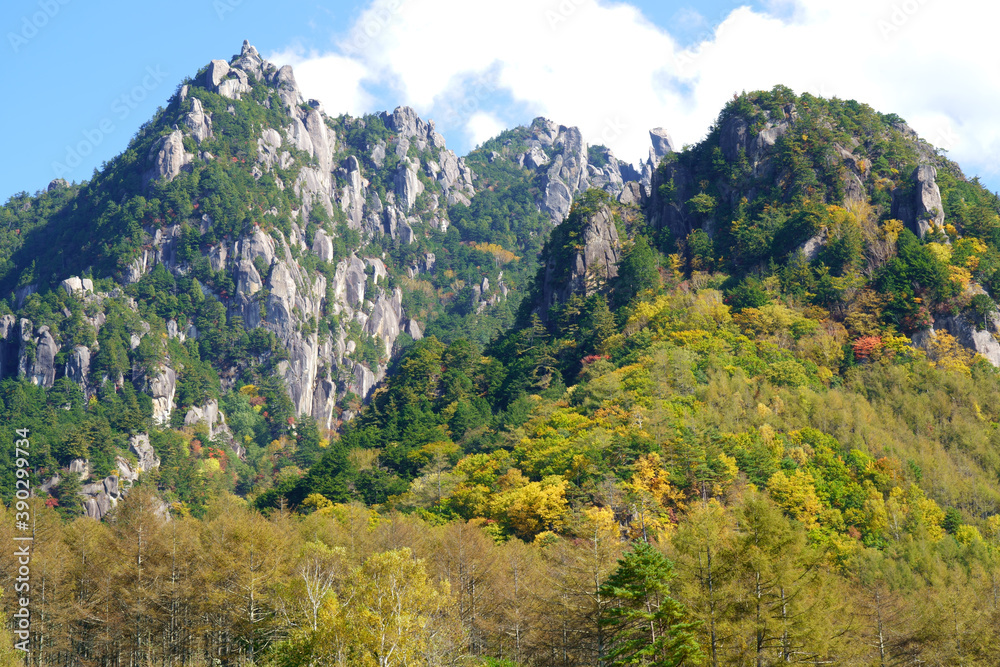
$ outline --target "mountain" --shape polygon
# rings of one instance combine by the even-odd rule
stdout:
[[[3,376],[26,377],[43,388],[76,385],[85,401],[107,389],[115,394],[128,384],[155,425],[193,424],[207,416],[210,433],[225,420],[217,399],[238,383],[279,383],[268,389],[276,403],[292,403],[268,414],[276,433],[297,415],[309,415],[325,430],[351,415],[384,376],[394,354],[429,330],[446,339],[460,332],[484,343],[510,319],[510,304],[530,276],[542,237],[566,215],[573,196],[594,184],[618,191],[623,184],[617,161],[605,148],[591,154],[578,131],[540,119],[508,136],[496,150],[482,149],[465,160],[446,148],[443,137],[407,107],[363,118],[328,118],[316,101],[304,101],[289,67],[275,68],[248,43],[229,61],[215,60],[183,85],[124,151],[87,184],[72,187],[57,179],[43,194],[15,196],[4,208],[3,273],[0,282],[12,297],[1,324]],[[128,311],[122,324],[104,325],[112,312]]]
[[[275,68],[247,43],[230,61],[215,60],[186,81],[122,153],[86,182],[13,197],[0,211],[0,426],[12,441],[29,429],[31,480],[45,524],[38,543],[52,549],[52,594],[42,604],[61,625],[40,648],[52,660],[79,653],[98,659],[271,661],[276,664],[384,664],[387,640],[403,664],[569,665],[601,663],[634,650],[668,664],[773,664],[792,661],[834,664],[995,664],[997,558],[1000,553],[1000,342],[1000,200],[897,118],[853,101],[797,95],[783,86],[734,96],[700,143],[678,150],[664,128],[651,129],[649,159],[635,168],[570,128],[542,118],[502,133],[461,158],[412,109],[335,119],[299,92],[291,68]],[[0,496],[13,500],[17,481],[12,453],[0,451]],[[0,565],[12,586],[15,562]],[[197,556],[181,567],[178,548]]]

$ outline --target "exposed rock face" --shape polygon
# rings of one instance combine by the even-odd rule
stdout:
[[[119,455],[116,459],[116,464],[119,474],[120,487],[129,488],[139,477],[139,473],[132,465],[129,461]]]
[[[20,321],[20,343],[18,355],[18,376],[27,378],[31,383],[47,388],[51,388],[55,380],[55,356],[58,351],[58,347],[47,326],[40,327],[35,335],[32,322],[23,317]]]
[[[374,373],[364,365],[354,362],[352,370],[354,381],[353,385],[357,390],[357,394],[363,398],[369,396],[376,383],[376,377]]]
[[[778,139],[790,129],[791,123],[797,115],[792,104],[784,108],[784,118],[780,120],[769,120],[755,137],[751,136],[751,131],[747,120],[741,116],[733,116],[726,121],[720,129],[719,147],[728,161],[733,162],[738,160],[741,152],[747,157],[756,173],[760,162],[765,156],[769,148],[773,147]]]
[[[171,367],[161,366],[160,373],[154,376],[150,382],[150,389],[153,405],[153,419],[156,424],[168,424],[174,405],[174,399],[176,391],[176,373]]]
[[[984,357],[995,366],[1000,367],[1000,343],[995,335],[998,331],[999,323],[995,314],[984,330],[979,330],[969,313],[956,316],[936,318],[934,327],[929,331],[932,335],[935,329],[948,331],[959,343]]]
[[[33,325],[29,319],[21,318],[19,325],[19,343],[17,367],[17,373],[20,378],[29,375],[31,367],[33,352]]]
[[[209,433],[209,438],[213,438],[219,427],[225,424],[225,416],[219,411],[217,402],[213,398],[203,407],[196,406],[189,409],[184,421],[186,426],[191,426],[200,423],[206,423]]]
[[[620,259],[621,249],[618,233],[611,210],[605,204],[582,222],[579,235],[575,243],[580,246],[566,267],[559,253],[553,253],[546,262],[541,303],[537,305],[544,318],[552,306],[566,301],[574,294],[588,296],[593,293],[601,283],[617,276],[617,266]]]
[[[197,160],[215,160],[209,153],[190,148],[219,135],[222,119],[207,113],[197,91],[199,87],[234,100],[245,99],[254,87],[270,86],[262,105],[285,114],[279,127],[254,127],[256,150],[244,156],[255,179],[271,174],[278,189],[296,193],[290,210],[262,207],[237,238],[222,237],[200,251],[213,272],[231,277],[233,285],[224,291],[197,282],[203,294],[224,304],[229,318],[239,316],[247,329],[264,328],[273,333],[289,357],[277,366],[298,413],[311,413],[322,424],[333,424],[336,401],[350,392],[366,398],[386,371],[385,363],[368,366],[355,358],[358,342],[348,334],[358,329],[375,339],[380,350],[390,356],[401,331],[419,339],[422,328],[403,311],[401,291],[389,287],[389,272],[382,258],[351,256],[338,262],[328,291],[326,275],[300,260],[309,249],[320,259],[331,263],[340,244],[336,222],[344,211],[348,227],[361,234],[362,246],[378,235],[389,234],[403,243],[417,243],[429,232],[449,229],[447,205],[468,202],[475,193],[473,170],[448,148],[432,122],[421,120],[413,109],[401,107],[380,117],[392,134],[370,147],[338,150],[338,137],[317,102],[304,103],[291,68],[268,64],[252,46],[245,42],[239,55],[230,61],[212,60],[202,77],[182,88],[176,101],[181,106],[177,124],[153,142],[144,164],[143,183],[159,179],[173,180]],[[527,163],[545,173],[565,209],[574,193],[589,183],[611,183],[616,177],[617,161],[607,153],[608,163],[600,169],[587,163],[587,148],[576,129],[555,127],[550,137],[545,130]],[[19,374],[47,387],[53,385],[57,344],[47,329],[0,316],[0,374]],[[118,276],[124,284],[137,283],[159,264],[176,277],[191,276],[192,262],[181,249],[182,223],[158,221],[145,225],[143,249]],[[146,379],[156,425],[168,424],[175,408],[177,376],[169,358]],[[122,383],[127,377],[92,377],[93,349],[78,345],[68,350],[60,371],[91,395],[105,382]],[[65,292],[96,306],[105,298],[125,295],[95,293],[92,281],[74,275],[61,283]],[[226,428],[216,404],[189,409],[185,420],[206,421],[214,436]],[[398,162],[399,169],[389,174],[388,192],[370,186],[370,157],[374,163]],[[166,323],[165,341],[197,338],[198,331],[190,321],[183,327],[173,319]],[[506,295],[502,281],[480,292],[479,307]],[[208,234],[215,222],[201,211],[185,222]],[[129,330],[131,349],[139,347],[150,330]],[[94,495],[88,511],[101,517],[109,505]],[[328,333],[322,319],[332,313],[338,317],[339,329]],[[98,331],[105,322],[101,308],[86,320]],[[435,258],[428,254],[417,269],[433,272]],[[281,180],[294,164],[297,175],[292,183]],[[28,284],[16,296],[22,301],[36,286]],[[131,474],[127,461],[118,469],[123,479]],[[235,101],[228,113],[237,114]],[[318,215],[320,206],[329,216]]]
[[[741,150],[745,152],[748,147],[749,133],[749,126],[747,120],[741,116],[737,115],[727,119],[720,129],[719,142],[720,148],[725,158],[731,162],[737,160]]]
[[[402,316],[402,292],[397,287],[391,298],[387,298],[384,294],[380,295],[374,307],[365,327],[366,332],[381,339],[384,345],[387,357],[391,352],[393,345],[401,330]]]
[[[212,60],[205,75],[205,87],[210,90],[217,91],[220,84],[228,75],[230,70],[229,64],[223,60]]]
[[[0,378],[5,377],[15,372],[15,369],[11,368],[16,362],[19,357],[19,349],[20,345],[18,323],[16,318],[11,313],[0,316]]]
[[[417,196],[424,191],[424,186],[417,176],[416,172],[417,166],[409,158],[404,158],[396,172],[394,182],[396,195],[398,199],[402,204],[405,211],[409,212],[416,200]]]
[[[93,281],[90,279],[82,279],[78,276],[74,276],[61,281],[60,286],[70,295],[81,295],[93,292]]]
[[[279,91],[279,95],[286,106],[291,108],[299,105],[302,101],[302,97],[297,86],[293,71],[288,64],[275,71],[269,82]]]
[[[142,472],[146,472],[160,465],[160,458],[156,457],[153,448],[150,443],[148,434],[138,434],[131,437],[129,443],[130,450],[136,455],[139,468]]]
[[[90,371],[91,355],[89,348],[82,346],[75,346],[68,357],[65,369],[65,376],[79,386],[83,391],[85,395],[88,395],[88,379]]]
[[[944,211],[939,188],[936,183],[936,167],[926,164],[916,168],[912,176],[912,190],[903,186],[893,191],[892,216],[900,220],[922,239],[930,229],[932,223],[939,229],[944,225]]]
[[[334,252],[332,239],[324,230],[319,229],[314,236],[312,246],[312,252],[318,256],[322,261],[332,261]]]
[[[635,181],[630,181],[625,184],[618,198],[619,202],[626,205],[642,206],[646,198],[645,194],[640,183]]]
[[[108,514],[115,505],[109,495],[103,491],[95,493],[84,500],[83,505],[85,515],[98,521]]]
[[[661,162],[658,169],[654,164],[656,149],[650,149],[651,157],[644,166],[641,181],[647,220],[655,230],[667,228],[675,237],[683,238],[696,228],[701,227],[711,236],[716,222],[709,216],[705,220],[691,214],[683,204],[701,191],[688,169],[675,161]],[[718,134],[719,149],[728,162],[745,160],[754,178],[777,178],[775,160],[771,159],[777,141],[791,129],[798,115],[793,104],[789,104],[772,112],[756,135],[747,119],[739,115],[730,116],[720,126]],[[660,130],[652,130],[651,138],[663,151],[670,144],[669,137],[659,136]],[[730,205],[735,205],[737,198],[747,194],[723,187],[721,196],[730,199]],[[859,186],[863,192],[863,185],[856,181],[852,172],[844,184],[849,196],[852,187]],[[752,191],[748,196],[753,199]]]
[[[827,242],[827,232],[825,228],[809,239],[802,245],[801,249],[805,257],[809,261],[814,260],[818,255]]]
[[[196,98],[192,98],[192,111],[185,118],[185,124],[199,143],[212,136],[212,120],[210,115],[205,114],[201,102]]]
[[[665,129],[660,127],[652,129],[649,132],[652,145],[652,155],[656,165],[667,155],[675,151],[673,140]]]
[[[242,99],[242,95],[251,92],[252,88],[246,73],[241,70],[233,68],[229,72],[235,76],[222,81],[218,86],[217,92],[224,97],[237,100]]]
[[[918,235],[922,238],[930,228],[930,222],[940,229],[943,225],[945,217],[941,194],[936,181],[937,172],[935,167],[931,165],[921,165],[915,171],[913,177],[916,185],[915,204],[916,224]]]
[[[350,258],[343,260],[338,264],[334,280],[334,289],[339,301],[345,306],[356,307],[360,305],[364,299],[366,286],[366,273],[364,261],[353,255]]]
[[[609,150],[603,148],[601,155],[603,164],[599,167],[590,163],[588,146],[578,128],[562,126],[543,118],[538,118],[532,123],[530,137],[525,141],[529,149],[517,157],[518,164],[539,173],[542,177],[540,184],[543,190],[540,205],[556,224],[563,221],[568,213],[575,195],[592,187],[602,188],[617,197],[624,185],[619,162]]]
[[[652,181],[654,172],[664,157],[674,152],[673,140],[664,128],[654,128],[649,131],[651,142],[648,158],[642,166],[642,171],[639,180],[646,197],[651,196]],[[628,195],[630,200],[636,200],[635,195]]]
[[[691,232],[695,225],[683,203],[697,193],[695,189],[696,185],[687,170],[677,162],[663,164],[661,168],[651,172],[649,188],[644,188],[639,199],[643,202],[649,224],[655,229],[667,228],[676,238],[684,238]],[[672,194],[664,191],[671,190]]]
[[[150,152],[149,158],[153,165],[148,175],[150,180],[155,179],[165,179],[169,181],[179,175],[183,167],[191,162],[194,158],[193,154],[185,152],[183,144],[183,131],[176,130],[170,134],[164,137],[154,145]]]

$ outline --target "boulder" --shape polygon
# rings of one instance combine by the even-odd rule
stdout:
[[[110,498],[105,492],[101,491],[95,495],[84,500],[83,505],[85,515],[91,518],[99,521],[110,512],[113,506]]]
[[[70,295],[78,294],[81,295],[93,292],[93,281],[90,279],[83,279],[77,276],[73,276],[62,281],[59,285]]]
[[[130,450],[136,455],[139,469],[143,472],[147,472],[152,469],[160,466],[160,459],[155,454],[153,447],[151,446],[148,434],[143,433],[134,435],[130,438],[129,443]]]
[[[79,475],[81,482],[89,479],[91,472],[89,461],[85,459],[74,459],[70,462],[69,469],[68,467],[70,473],[74,473]]]
[[[184,421],[185,426],[189,426],[204,422],[208,426],[209,436],[210,439],[214,437],[218,426],[225,424],[225,419],[223,414],[219,411],[217,401],[213,399],[207,402],[203,407],[196,406],[189,409]]]
[[[212,60],[208,67],[205,76],[205,86],[214,92],[218,92],[218,88],[222,81],[228,76],[230,69],[229,64],[223,60]]]
[[[118,471],[118,476],[120,481],[125,488],[130,487],[134,482],[138,480],[139,472],[133,468],[132,464],[128,460],[121,456],[116,456],[116,467]]]
[[[220,83],[217,88],[217,92],[222,96],[231,99],[239,100],[242,99],[242,95],[251,92],[252,88],[249,83],[249,79],[246,73],[242,69],[230,68],[230,74],[235,75],[235,78],[228,78]]]

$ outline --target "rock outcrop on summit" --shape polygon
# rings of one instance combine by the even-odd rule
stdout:
[[[529,149],[516,156],[517,164],[536,172],[540,177],[540,187],[543,193],[540,205],[556,224],[565,219],[575,197],[590,188],[603,189],[616,196],[621,192],[624,182],[619,161],[606,147],[595,147],[600,157],[600,166],[591,162],[591,151],[578,128],[564,126],[543,118],[536,118],[529,129],[530,133],[525,142]]]
[[[229,319],[236,318],[249,330],[260,328],[273,333],[286,358],[276,365],[297,413],[312,415],[323,428],[336,426],[336,401],[350,393],[365,399],[384,375],[400,334],[419,339],[422,327],[405,312],[401,290],[391,285],[382,254],[363,253],[361,248],[384,236],[401,245],[413,243],[419,236],[448,230],[448,205],[469,204],[475,193],[475,175],[464,159],[449,150],[434,125],[406,106],[373,117],[339,121],[363,133],[367,123],[384,128],[376,141],[360,150],[344,142],[318,102],[303,98],[291,69],[270,64],[246,41],[231,60],[212,60],[199,76],[185,83],[170,103],[182,121],[165,128],[144,156],[143,187],[149,192],[217,159],[206,147],[232,130],[220,113],[236,116],[238,104],[260,104],[278,123],[255,127],[251,153],[226,158],[251,170],[254,180],[273,179],[280,192],[288,193],[289,208],[283,213],[273,202],[256,214],[260,222],[236,235],[224,235],[200,251],[214,274],[230,276],[233,289],[219,292],[199,283],[204,294],[223,303]],[[91,397],[106,381],[120,383],[124,378],[93,377],[93,359],[98,346],[72,345],[26,319],[6,322],[0,334],[0,374],[19,375],[45,387],[52,387],[57,375],[64,375]],[[121,274],[121,283],[133,286],[160,266],[178,279],[190,274],[197,259],[183,253],[184,223],[165,224],[161,221],[143,226],[146,243]],[[565,180],[571,185],[556,207],[565,210],[573,193],[585,185],[586,149],[577,133],[555,130],[552,138],[566,155],[552,173],[553,189]],[[143,381],[152,401],[154,423],[166,426],[175,414],[180,370],[166,357]],[[122,294],[96,290],[90,278],[70,277],[62,287],[95,311]],[[360,244],[338,255],[336,220],[360,234]],[[181,330],[171,319],[166,338],[182,340],[198,336],[192,322]],[[200,234],[212,234],[219,221],[196,211],[196,228]],[[372,341],[379,358],[361,359],[359,336]],[[332,330],[318,331],[317,322],[330,315],[340,324]],[[132,332],[133,348],[150,334],[148,325]],[[231,101],[226,105],[208,104],[213,94]],[[330,265],[328,271],[319,271],[310,257]],[[63,350],[66,359],[57,370],[55,359]],[[104,322],[95,320],[90,323],[98,335]]]

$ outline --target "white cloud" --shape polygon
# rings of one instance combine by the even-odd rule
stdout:
[[[321,55],[315,52],[306,55],[299,49],[292,48],[267,55],[267,59],[280,67],[287,64],[293,67],[297,83],[305,96],[323,101],[325,112],[334,116],[344,113],[352,115],[360,115],[370,110],[375,98],[367,92],[364,83],[370,76],[369,68],[361,61],[337,54],[327,54]]]
[[[330,110],[372,111],[374,84],[392,92],[394,100],[380,99],[384,105],[408,104],[437,121],[445,136],[468,136],[480,142],[482,133],[510,116],[510,99],[521,109],[570,125],[578,125],[590,143],[608,143],[622,159],[644,159],[649,143],[647,128],[663,125],[681,145],[700,140],[726,101],[736,92],[785,84],[799,92],[856,99],[884,112],[897,112],[932,143],[942,143],[969,172],[987,174],[998,165],[995,150],[1000,141],[994,110],[1000,107],[1000,74],[993,48],[993,30],[1000,8],[973,0],[954,0],[949,3],[909,0],[772,0],[773,14],[740,7],[729,13],[699,45],[683,51],[665,28],[651,24],[634,6],[589,0],[507,0],[502,9],[465,0],[376,0],[355,24],[333,54],[285,54],[306,94],[323,100]],[[464,113],[454,114],[456,89],[488,75],[503,96],[465,91]],[[1000,175],[996,170],[988,178],[995,187]]]
[[[466,126],[467,131],[473,146],[477,146],[490,139],[496,136],[506,128],[503,122],[493,114],[485,112],[476,112],[469,119]]]

